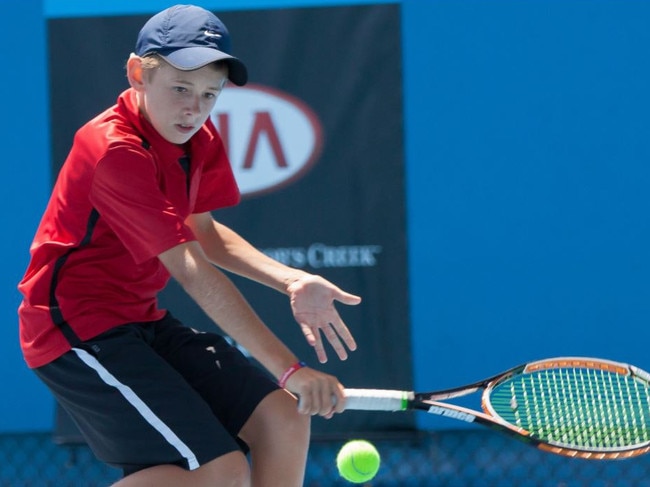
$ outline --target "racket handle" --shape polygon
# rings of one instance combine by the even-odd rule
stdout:
[[[413,392],[395,390],[373,389],[345,389],[346,405],[346,410],[387,411],[402,411],[407,409],[409,400],[413,400],[414,396]]]

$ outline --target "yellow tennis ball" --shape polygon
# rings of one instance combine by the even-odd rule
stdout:
[[[380,465],[380,456],[376,448],[370,442],[363,440],[353,440],[346,443],[340,450],[337,456],[337,467],[340,475],[345,479],[353,483],[361,483],[369,481],[375,476],[379,469]]]

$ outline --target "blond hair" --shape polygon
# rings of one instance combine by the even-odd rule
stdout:
[[[162,63],[165,63],[164,59],[157,54],[153,53],[141,58],[141,65],[142,69],[147,70],[152,70],[160,67]]]

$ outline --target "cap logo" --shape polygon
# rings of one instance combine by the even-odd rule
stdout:
[[[205,30],[204,33],[207,37],[211,37],[220,38],[223,36],[221,34],[207,30]]]

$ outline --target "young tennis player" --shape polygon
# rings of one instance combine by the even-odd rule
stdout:
[[[334,307],[335,300],[353,306],[361,301],[322,278],[285,266],[265,256],[232,230],[214,220],[210,211],[238,203],[239,193],[222,144],[209,116],[227,80],[241,86],[248,80],[244,63],[230,54],[230,35],[219,19],[204,9],[186,5],[172,7],[152,17],[140,31],[135,50],[126,64],[130,88],[120,95],[116,104],[81,127],[60,173],[31,248],[31,261],[19,288],[24,297],[19,309],[21,346],[26,360],[73,418],[98,458],[125,471],[119,486],[302,486],[310,431],[310,415],[330,416],[344,409],[343,387],[336,378],[305,366],[258,318],[247,302],[219,268],[239,274],[288,295],[293,314],[321,363],[327,359],[321,335],[325,336],[341,360],[357,345]],[[156,296],[172,276],[219,327],[250,352],[278,381],[274,381],[217,334],[195,331],[158,306]]]

